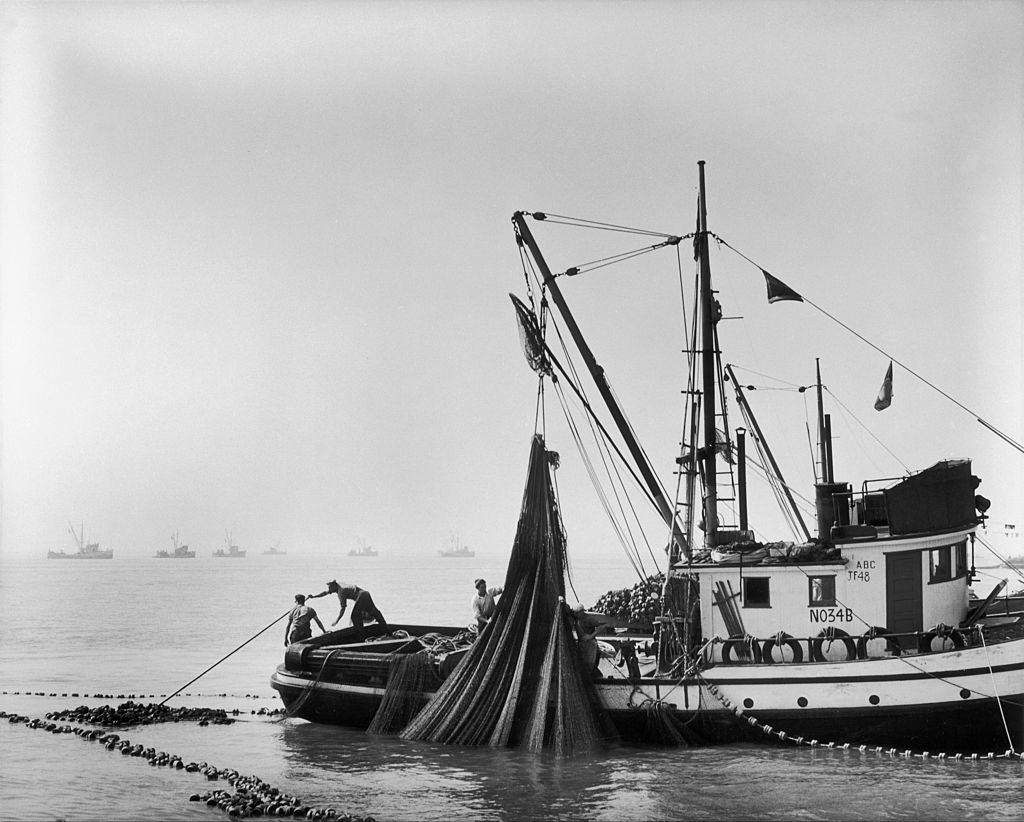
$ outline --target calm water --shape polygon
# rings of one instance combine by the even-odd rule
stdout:
[[[234,725],[199,727],[193,723],[153,725],[122,732],[134,743],[257,776],[310,804],[391,820],[586,819],[605,820],[706,819],[1019,819],[1024,802],[1024,765],[1001,761],[974,763],[892,760],[836,751],[749,746],[683,750],[616,749],[566,762],[502,750],[453,748],[381,738],[297,720],[275,721],[251,712],[279,706],[267,680],[283,654],[284,624],[279,622],[168,703],[174,707],[215,707],[243,711]],[[251,555],[245,559],[164,560],[127,554],[110,561],[66,562],[0,557],[0,692],[0,710],[38,717],[54,709],[118,701],[60,695],[64,693],[134,695],[137,701],[159,701],[288,611],[294,593],[319,591],[332,576],[364,585],[390,620],[448,624],[467,623],[475,576],[502,583],[506,558],[481,556],[466,560],[387,555],[371,558]],[[190,794],[227,786],[199,775],[150,766],[143,758],[126,757],[70,735],[55,735],[0,721],[0,820],[226,820],[222,811],[186,801]],[[634,584],[623,561],[606,561],[577,570],[577,592],[588,605],[607,589]],[[327,623],[336,616],[336,599],[313,602]]]

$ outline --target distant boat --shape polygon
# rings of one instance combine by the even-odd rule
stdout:
[[[213,557],[220,558],[244,558],[246,555],[246,551],[240,549],[234,544],[230,532],[225,536],[225,543],[228,550],[219,549],[212,554]]]
[[[475,556],[475,552],[471,550],[465,545],[460,545],[458,538],[452,535],[450,548],[438,551],[439,557],[454,558],[467,558]]]
[[[272,555],[277,556],[284,555],[287,553],[279,549],[279,543],[278,543],[263,552],[262,551],[263,555]]]
[[[374,557],[378,556],[378,551],[364,542],[361,545],[358,549],[352,549],[347,553],[351,557]]]
[[[84,543],[84,522],[81,527],[81,532],[77,533],[69,522],[69,529],[78,546],[78,552],[69,554],[63,550],[57,551],[48,551],[48,559],[113,559],[113,550],[100,550],[98,543]]]
[[[156,558],[195,558],[196,554],[195,550],[190,550],[188,545],[179,545],[179,533],[176,531],[171,537],[173,546],[173,550],[169,552],[166,550],[158,550],[155,555]]]

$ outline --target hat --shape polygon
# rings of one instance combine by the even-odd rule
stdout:
[[[573,612],[577,613],[577,614],[585,612],[585,606],[581,603],[576,603],[572,608]]]
[[[485,584],[485,580],[481,578],[479,578],[475,580],[475,586],[478,586],[482,584]]]
[[[326,583],[326,586],[329,591],[335,588],[340,587],[336,580],[331,580]]]

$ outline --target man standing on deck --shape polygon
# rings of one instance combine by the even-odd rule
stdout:
[[[322,632],[326,634],[326,630],[317,615],[315,610],[305,604],[306,597],[299,593],[295,597],[296,606],[290,612],[285,633],[285,646],[307,639],[311,637],[311,622],[315,621]]]
[[[503,588],[499,587],[488,589],[485,580],[481,578],[475,581],[476,593],[472,601],[472,611],[478,633],[482,633],[486,625],[491,621],[496,609],[495,597],[502,593]]]
[[[306,598],[318,598],[333,593],[337,595],[340,603],[340,610],[337,618],[332,622],[332,627],[340,621],[346,610],[348,600],[353,600],[351,619],[352,625],[362,630],[365,621],[374,621],[381,625],[387,625],[386,620],[374,603],[370,592],[355,585],[332,580],[326,583],[328,589],[318,594],[310,594]]]

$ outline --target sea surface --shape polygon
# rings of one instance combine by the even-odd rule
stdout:
[[[388,620],[438,624],[468,624],[475,577],[502,584],[507,557],[479,555],[465,560],[381,552],[378,557],[312,556],[296,552],[271,557],[252,552],[244,559],[164,559],[124,553],[109,561],[54,561],[41,557],[0,556],[0,710],[41,719],[49,711],[122,702],[159,702],[211,666],[216,666],[168,702],[170,707],[206,707],[240,711],[237,723],[202,727],[192,722],[156,724],[120,731],[134,743],[259,778],[311,805],[386,820],[591,820],[814,819],[1019,820],[1024,806],[1024,763],[1003,760],[972,762],[895,759],[854,751],[745,745],[698,749],[616,748],[563,760],[511,750],[472,749],[408,742],[266,714],[280,706],[268,678],[284,656],[284,622],[295,593],[319,592],[332,577],[368,588]],[[227,820],[225,812],[188,800],[190,795],[228,786],[197,774],[155,766],[69,734],[56,734],[0,720],[0,820]],[[622,559],[607,558],[573,569],[577,598],[589,605],[608,589],[630,587],[638,580]],[[327,625],[337,616],[337,599],[323,598],[312,603]]]

